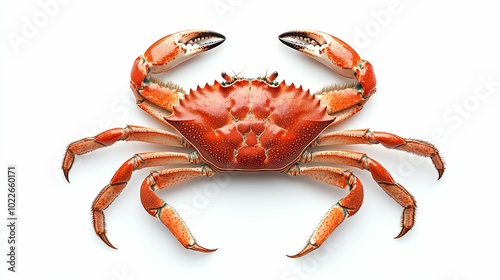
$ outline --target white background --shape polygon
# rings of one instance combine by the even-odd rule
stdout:
[[[17,204],[18,228],[17,273],[7,272],[7,226],[0,226],[0,268],[6,279],[273,279],[437,279],[441,280],[500,279],[498,264],[500,250],[497,170],[500,79],[499,63],[498,8],[489,1],[450,2],[397,0],[365,1],[287,1],[285,6],[272,1],[218,0],[165,1],[81,1],[2,1],[1,64],[2,68],[1,95],[1,216],[7,224],[6,171],[8,164],[16,164],[18,172]],[[129,185],[106,212],[108,237],[120,250],[111,250],[93,233],[90,214],[91,202],[121,164],[137,152],[165,150],[159,146],[136,143],[122,143],[78,158],[70,175],[71,184],[66,183],[59,168],[67,143],[111,128],[132,124],[163,128],[160,124],[139,109],[128,86],[130,68],[134,59],[158,38],[177,31],[192,28],[205,28],[223,33],[228,38],[223,45],[173,70],[165,76],[188,88],[220,78],[220,72],[241,72],[248,77],[262,76],[266,71],[279,71],[279,77],[314,90],[340,80],[326,68],[282,45],[276,38],[282,32],[298,28],[318,29],[341,37],[375,66],[379,89],[362,111],[337,129],[369,128],[431,141],[438,146],[447,163],[447,169],[440,182],[430,161],[380,147],[344,147],[352,150],[365,151],[382,163],[416,198],[419,204],[416,227],[401,240],[393,240],[399,231],[401,207],[386,196],[365,171],[355,170],[365,185],[365,202],[361,210],[335,231],[320,249],[300,259],[289,259],[284,255],[298,252],[328,208],[346,192],[306,178],[294,178],[280,174],[261,174],[219,175],[210,179],[200,178],[157,193],[181,212],[201,246],[220,249],[209,255],[183,249],[164,226],[144,211],[139,199],[139,187],[148,170],[135,172]]]

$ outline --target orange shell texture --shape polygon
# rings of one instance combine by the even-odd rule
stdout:
[[[305,148],[311,144],[314,139],[336,119],[326,113],[326,109],[309,91],[293,85],[287,85],[283,82],[276,86],[267,83],[259,79],[239,79],[230,85],[223,85],[216,81],[213,85],[205,85],[189,92],[174,109],[172,115],[165,118],[199,153],[205,163],[220,171],[283,171],[298,160]]]

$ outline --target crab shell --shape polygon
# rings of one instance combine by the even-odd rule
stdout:
[[[325,129],[334,121],[335,117],[328,115],[325,108],[309,91],[293,85],[287,85],[283,82],[277,85],[272,85],[261,79],[239,79],[230,85],[224,86],[218,82],[192,91],[173,108],[173,113],[164,119],[170,124],[197,150],[205,162],[220,171],[236,170],[241,171],[257,171],[261,170],[276,171],[282,171],[298,160],[305,148]]]

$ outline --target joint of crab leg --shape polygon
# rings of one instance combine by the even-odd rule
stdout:
[[[70,171],[75,159],[75,156],[73,151],[69,150],[67,150],[64,157],[62,167],[63,173],[66,180],[69,184],[69,171]]]
[[[345,197],[340,200],[331,208],[320,222],[305,246],[298,254],[288,256],[292,258],[298,258],[320,247],[332,232],[347,218],[355,214],[361,206],[364,194],[363,187],[358,178],[349,170],[324,166],[300,167],[297,163],[289,169],[287,173],[291,176],[303,175],[322,182],[348,190],[349,192]]]
[[[370,62],[366,61],[367,60],[362,60],[355,68],[356,77],[362,90],[358,90],[361,92],[363,98],[368,98],[376,92],[376,78],[374,72],[373,67]]]
[[[164,203],[162,206],[156,209],[150,209],[147,211],[155,216],[167,226],[171,230],[174,235],[185,248],[188,249],[200,252],[208,253],[216,251],[218,249],[209,249],[202,246],[197,243],[188,229],[184,223],[180,218],[174,209],[168,204]]]
[[[69,183],[69,173],[75,159],[75,156],[84,154],[102,148],[112,145],[119,141],[138,141],[178,147],[189,147],[189,145],[184,138],[172,133],[165,131],[130,125],[125,126],[127,127],[119,128],[113,128],[105,131],[93,137],[89,137],[70,143],[67,148],[62,164],[62,168],[65,178]]]
[[[96,225],[100,224],[104,225],[104,215],[103,211],[94,211],[93,216],[95,228],[97,229]],[[96,232],[97,234],[103,242],[111,248],[114,249],[118,249],[113,245],[111,244],[106,235],[105,229],[103,227],[102,230],[100,232]]]
[[[105,144],[101,143],[95,141],[95,136],[94,138],[85,138],[74,142],[70,144],[67,148],[63,161],[62,168],[65,178],[69,183],[69,173],[73,164],[75,159],[75,155],[80,155],[106,146]]]
[[[402,227],[400,233],[395,237],[393,238],[398,239],[405,235],[406,233],[410,231],[413,226],[415,213],[415,207],[406,207],[403,212],[402,219]]]
[[[208,249],[199,245],[196,241],[186,225],[174,208],[164,201],[154,193],[157,190],[201,176],[210,176],[214,175],[214,171],[209,166],[205,166],[193,168],[184,168],[166,169],[158,171],[153,171],[143,182],[140,193],[141,197],[141,201],[146,211],[151,215],[155,217],[165,225],[185,248],[202,252],[212,252],[216,249]],[[193,153],[192,157],[197,157]]]

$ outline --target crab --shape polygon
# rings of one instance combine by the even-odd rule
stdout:
[[[330,208],[300,252],[289,257],[300,257],[318,248],[345,219],[355,214],[361,207],[364,193],[362,184],[350,169],[334,167],[338,165],[367,170],[379,186],[403,208],[400,233],[394,238],[400,238],[414,226],[416,205],[415,199],[403,186],[396,182],[381,164],[364,153],[331,149],[337,145],[356,144],[380,144],[389,149],[399,150],[430,158],[438,172],[438,180],[444,174],[444,164],[436,147],[425,141],[400,137],[394,134],[365,129],[325,132],[326,129],[344,121],[360,111],[376,90],[376,80],[372,65],[362,58],[345,42],[327,33],[311,30],[297,30],[279,34],[279,41],[319,61],[338,74],[356,81],[352,84],[327,86],[315,93],[285,82],[277,82],[277,71],[259,78],[245,78],[222,73],[223,81],[198,87],[187,92],[175,84],[154,79],[153,74],[164,72],[199,54],[219,46],[226,39],[221,33],[205,30],[187,30],[162,37],[133,62],[130,85],[139,108],[170,128],[170,131],[130,125],[105,131],[93,137],[85,138],[68,145],[62,167],[65,176],[69,183],[69,172],[76,156],[112,145],[119,141],[138,141],[186,148],[186,152],[152,152],[136,154],[122,164],[109,182],[98,195],[92,205],[93,226],[96,233],[108,247],[115,248],[106,236],[104,211],[119,195],[129,182],[133,171],[148,167],[160,168],[150,172],[140,187],[140,199],[145,210],[164,224],[185,248],[202,252],[216,251],[199,245],[184,222],[174,208],[157,195],[155,191],[201,176],[210,177],[219,172],[274,172],[297,176],[305,176],[347,190],[348,194]]]

